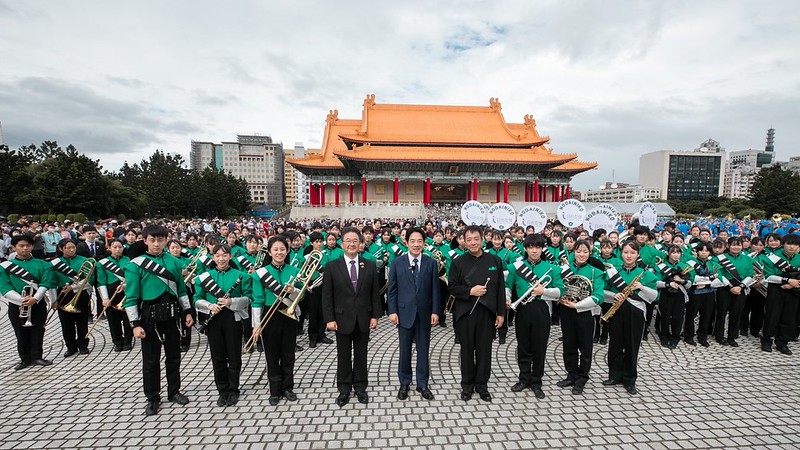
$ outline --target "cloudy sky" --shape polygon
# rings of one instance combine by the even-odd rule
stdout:
[[[599,169],[578,176],[572,184],[579,189],[595,188],[607,180],[638,182],[638,154],[664,149],[693,149],[709,137],[718,140],[728,151],[763,147],[766,128],[775,127],[777,156],[781,161],[800,154],[800,8],[795,1],[532,1],[371,1],[323,2],[213,1],[171,2],[47,1],[25,2],[0,0],[0,115],[5,141],[11,148],[52,139],[100,159],[106,170],[117,170],[124,161],[137,162],[157,149],[189,155],[190,140],[235,140],[236,133],[263,133],[291,148],[298,141],[309,147],[319,146],[328,109],[339,109],[339,118],[359,118],[365,94],[374,93],[378,103],[489,105],[489,97],[499,97],[508,122],[522,122],[524,114],[533,114],[541,134],[550,136],[556,152],[578,153],[582,161],[599,161]]]

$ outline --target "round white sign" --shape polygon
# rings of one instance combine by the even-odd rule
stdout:
[[[472,200],[462,205],[461,212],[461,217],[465,224],[470,225],[483,225],[485,221],[486,215],[480,202]]]
[[[490,204],[484,203],[480,205],[484,213],[484,220],[483,225],[490,225],[490,220],[488,212],[490,208]]]
[[[488,212],[489,224],[495,229],[503,231],[508,229],[514,225],[517,216],[515,210],[510,204],[504,203],[496,203],[490,207]]]
[[[582,224],[586,215],[586,208],[580,201],[573,199],[569,199],[560,203],[557,208],[557,217],[563,226],[570,228],[574,228]]]
[[[603,228],[607,231],[615,230],[617,221],[616,216],[616,211],[613,209],[603,208],[601,205],[588,211],[584,223],[584,227],[591,235],[595,230]]]
[[[543,209],[534,205],[530,205],[523,208],[518,212],[517,219],[517,223],[527,229],[528,226],[533,226],[535,234],[542,232],[547,222],[547,215]]]
[[[652,229],[656,226],[657,220],[657,211],[655,205],[650,202],[645,202],[640,206],[639,213],[639,223]]]

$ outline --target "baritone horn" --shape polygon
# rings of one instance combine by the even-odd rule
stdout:
[[[76,306],[81,294],[89,283],[91,278],[94,273],[96,266],[96,260],[90,258],[83,262],[79,270],[79,276],[80,280],[78,290],[75,292],[71,301],[65,305],[60,307],[61,310],[70,313],[81,313],[80,309]]]

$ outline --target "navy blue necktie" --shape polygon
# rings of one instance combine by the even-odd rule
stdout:
[[[415,279],[415,284],[418,280],[418,271],[419,273],[418,266],[418,262],[416,258],[414,260],[413,258],[412,273],[413,274]]]

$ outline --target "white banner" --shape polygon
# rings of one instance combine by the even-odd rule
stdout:
[[[486,214],[480,202],[473,200],[471,200],[462,205],[461,212],[461,217],[466,225],[483,225],[486,218]]]
[[[560,203],[557,208],[557,217],[561,224],[567,228],[575,228],[583,224],[586,213],[586,209],[582,202],[574,199],[569,199]]]
[[[644,202],[641,206],[639,210],[639,223],[652,229],[656,226],[657,220],[658,220],[656,207],[650,202]]]
[[[609,231],[616,230],[617,217],[616,210],[610,205],[605,204],[603,205],[599,205],[587,212],[584,222],[584,228],[591,234],[598,229],[604,229],[608,232]]]
[[[496,203],[490,207],[488,212],[489,224],[495,229],[503,231],[508,229],[514,225],[517,215],[513,207],[509,204],[500,202],[502,203]]]
[[[534,233],[541,233],[543,230],[547,222],[547,216],[544,210],[538,206],[530,205],[523,208],[518,212],[517,219],[517,223],[527,229],[528,226],[534,226]]]

